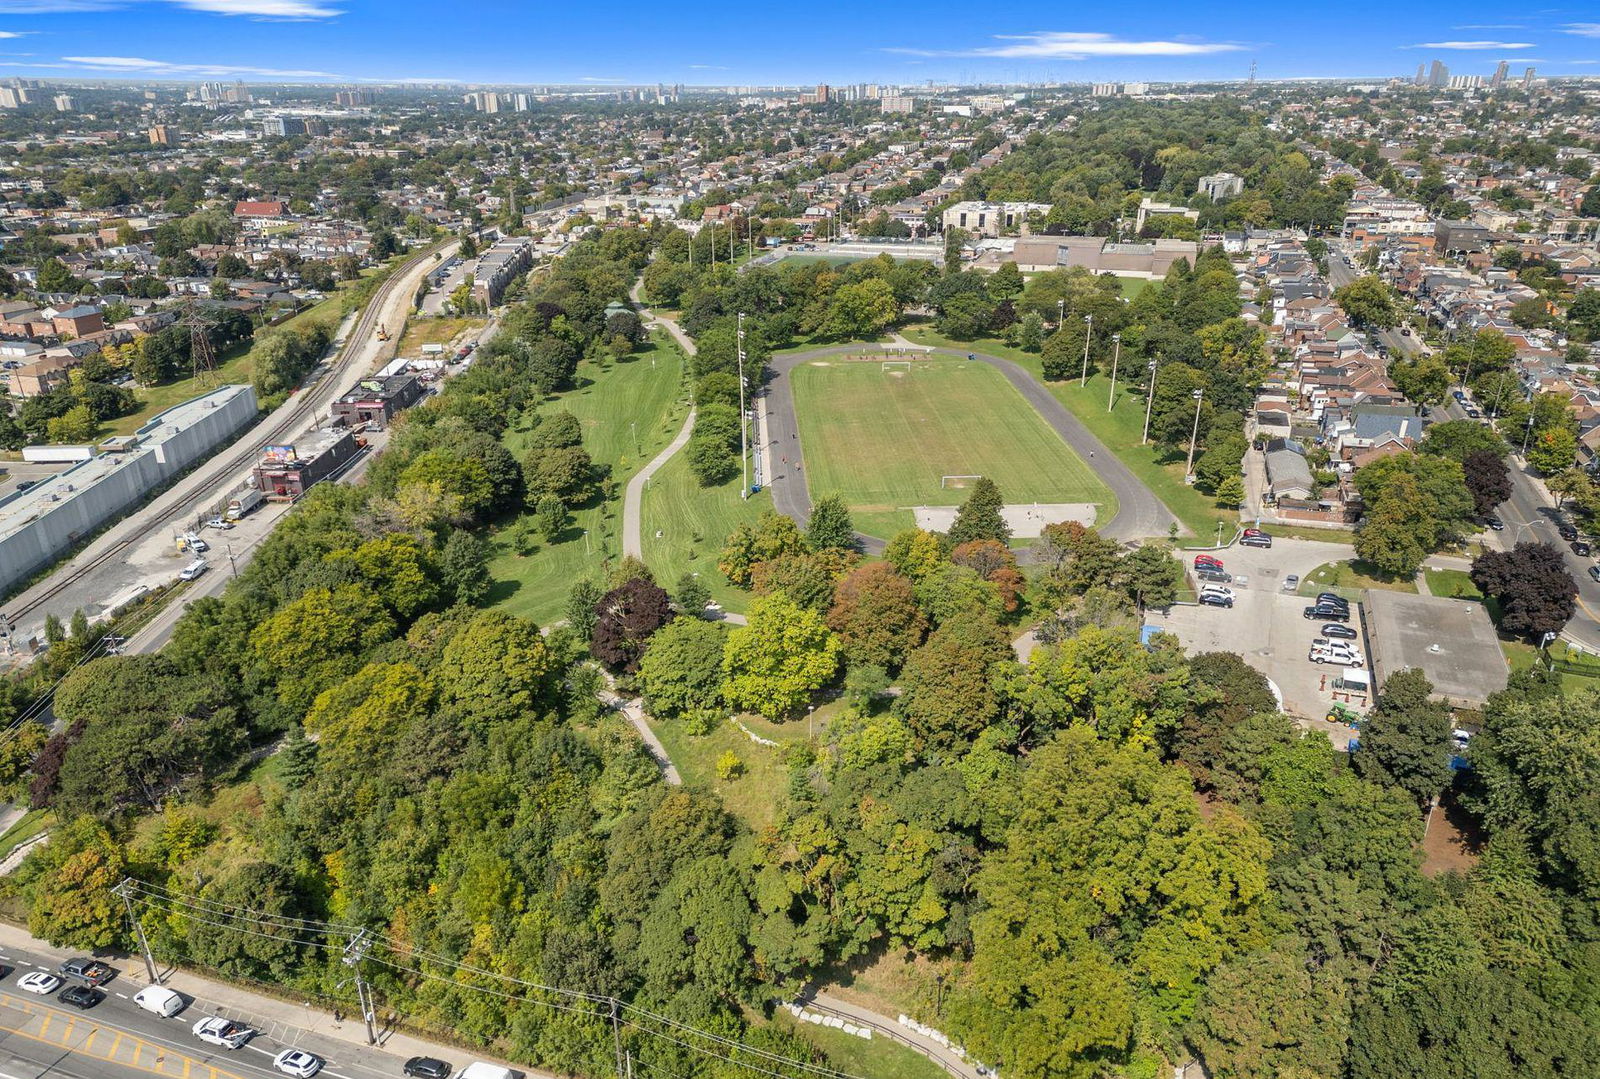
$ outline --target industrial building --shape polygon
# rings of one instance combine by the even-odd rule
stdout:
[[[386,375],[382,372],[361,380],[355,388],[338,399],[332,407],[335,420],[353,428],[363,424],[375,429],[385,429],[395,414],[420,400],[426,389],[418,377],[403,371]]]
[[[252,473],[254,485],[268,500],[295,502],[314,485],[339,473],[354,460],[362,448],[348,427],[331,431],[316,432],[316,440],[306,445],[270,445],[263,448],[262,460]]]
[[[1377,589],[1363,593],[1362,608],[1374,681],[1379,690],[1390,676],[1406,668],[1419,668],[1433,685],[1435,695],[1456,708],[1482,709],[1489,696],[1505,688],[1510,673],[1488,610],[1481,603],[1449,598],[1406,594]]]
[[[107,443],[109,449],[29,488],[0,498],[0,593],[7,593],[67,553],[76,544],[139,503],[232,437],[256,418],[258,408],[253,388],[247,385],[229,385],[155,415],[133,435]]]

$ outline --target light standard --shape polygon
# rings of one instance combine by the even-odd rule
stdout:
[[[1114,355],[1107,409],[1108,412],[1112,411],[1113,405],[1118,364],[1120,357],[1120,333],[1115,333],[1111,336],[1114,343]]]
[[[1534,414],[1531,411],[1527,420],[1524,439],[1521,450],[1521,454],[1525,462],[1528,443],[1535,420]]]
[[[748,499],[749,493],[746,423],[745,382],[743,366],[745,357],[744,346],[744,332],[742,328],[744,313],[740,311],[737,316],[737,353],[740,400],[741,474],[742,478],[741,499]]]
[[[1153,401],[1153,391],[1158,365],[1157,361],[1152,360],[1147,363],[1147,367],[1150,373],[1147,394],[1147,405],[1141,444],[1145,446],[1148,442],[1148,431],[1150,424]]]
[[[1186,467],[1186,483],[1192,485],[1194,481],[1194,476],[1192,471],[1198,432],[1198,425],[1203,397],[1203,389],[1196,389],[1192,391],[1192,396],[1196,402],[1196,409],[1193,423]]]
[[[1058,299],[1058,318],[1057,325],[1058,333],[1064,325],[1064,299]]]
[[[1086,385],[1087,368],[1092,330],[1093,313],[1084,315],[1086,329],[1080,385]]]

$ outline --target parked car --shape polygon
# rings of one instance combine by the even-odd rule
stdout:
[[[1195,574],[1199,579],[1206,582],[1212,582],[1225,584],[1230,583],[1234,580],[1232,575],[1220,570],[1202,569]]]
[[[1591,554],[1591,548],[1589,543],[1585,541],[1579,540],[1572,542],[1571,546],[1572,552],[1580,557],[1589,557]]]
[[[1348,622],[1350,618],[1349,610],[1325,606],[1312,606],[1304,609],[1304,618],[1311,620],[1324,620],[1334,622]]]
[[[1325,648],[1317,649],[1313,648],[1308,656],[1309,661],[1320,664],[1330,664],[1351,667],[1364,667],[1364,660],[1359,654],[1352,651],[1343,651]]]
[[[1338,606],[1345,609],[1349,609],[1349,602],[1343,597],[1333,593],[1327,592],[1321,592],[1316,598],[1318,604]]]
[[[1600,566],[1590,566],[1588,569],[1588,574],[1594,582],[1600,583]]]
[[[1224,569],[1224,563],[1219,559],[1213,556],[1201,554],[1194,557],[1193,563],[1196,568],[1209,567],[1219,570]]]
[[[193,1028],[193,1034],[202,1041],[231,1050],[241,1047],[255,1034],[254,1030],[242,1024],[220,1017],[207,1017],[196,1022]]]
[[[90,986],[97,987],[113,979],[118,972],[108,964],[101,961],[85,957],[74,957],[62,962],[58,968],[58,973],[68,979]]]
[[[205,522],[206,526],[213,529],[225,531],[230,530],[235,527],[233,523],[220,516],[215,516]]]
[[[412,1079],[448,1079],[452,1069],[450,1064],[435,1058],[418,1056],[408,1059],[405,1063],[403,1069],[404,1074]]]
[[[285,1074],[301,1079],[311,1079],[322,1067],[324,1062],[318,1055],[303,1050],[291,1048],[284,1050],[277,1054],[273,1061],[273,1067]]]
[[[208,563],[203,559],[197,559],[179,572],[178,579],[184,581],[193,581],[205,573],[208,568]]]
[[[86,985],[71,985],[61,991],[57,998],[61,1002],[82,1010],[93,1008],[105,998],[105,992]]]
[[[1320,628],[1320,632],[1324,637],[1351,640],[1359,638],[1357,632],[1349,627],[1338,623],[1327,623]]]
[[[1464,391],[1458,388],[1458,389],[1452,391],[1452,395],[1457,402],[1464,402],[1466,399],[1466,395]]]
[[[1270,548],[1272,545],[1272,536],[1264,534],[1242,536],[1239,542],[1243,546],[1247,546],[1259,548]]]
[[[1571,542],[1576,540],[1578,536],[1577,530],[1569,524],[1558,525],[1558,533],[1563,540]]]
[[[1490,529],[1494,531],[1503,531],[1505,527],[1504,522],[1496,516],[1489,515],[1484,518],[1484,524]]]
[[[1469,404],[1464,406],[1464,411],[1468,418],[1476,420],[1482,418],[1482,412],[1475,406]]]
[[[1199,597],[1199,602],[1204,605],[1227,608],[1231,608],[1234,602],[1231,596],[1214,593],[1202,593]]]
[[[17,985],[22,990],[39,995],[49,995],[55,992],[62,984],[61,979],[44,971],[36,971],[25,974],[19,978]]]
[[[1289,574],[1284,577],[1282,584],[1282,590],[1286,592],[1292,593],[1296,591],[1300,582],[1299,576],[1295,574]]]
[[[1234,598],[1234,590],[1218,584],[1207,584],[1202,587],[1200,591],[1200,595],[1217,595],[1224,596],[1230,600]]]
[[[188,1002],[178,993],[163,986],[148,986],[132,996],[134,1003],[141,1009],[163,1017],[171,1017],[182,1011]]]

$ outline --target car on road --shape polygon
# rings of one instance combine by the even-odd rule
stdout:
[[[1358,635],[1356,631],[1347,626],[1335,622],[1326,624],[1319,628],[1323,637],[1352,640],[1357,639]]]
[[[1349,622],[1350,616],[1348,609],[1320,605],[1305,607],[1303,614],[1307,620],[1321,620],[1335,622]]]
[[[62,984],[61,979],[51,974],[41,971],[34,971],[26,974],[19,978],[17,986],[25,991],[40,995],[49,995],[55,992]]]
[[[1202,593],[1198,598],[1200,604],[1217,607],[1230,608],[1235,604],[1231,595],[1224,595],[1217,593]]]
[[[58,968],[58,973],[68,979],[94,988],[106,983],[116,976],[117,971],[108,964],[88,957],[74,957],[62,962]]]
[[[1202,568],[1195,574],[1201,581],[1224,584],[1231,583],[1234,579],[1232,575],[1220,570]]]
[[[217,516],[210,519],[205,522],[206,526],[213,529],[225,531],[233,529],[235,527],[233,523],[220,516]]]
[[[273,1061],[274,1068],[283,1073],[301,1079],[311,1079],[323,1066],[323,1060],[315,1054],[299,1049],[290,1048],[282,1051],[276,1055]]]
[[[193,581],[205,573],[208,568],[208,563],[203,559],[197,559],[179,572],[178,577],[180,581]]]
[[[1284,577],[1282,585],[1282,590],[1286,592],[1292,593],[1296,591],[1300,582],[1299,576],[1295,574],[1289,574]]]
[[[1571,543],[1571,548],[1574,554],[1586,558],[1591,556],[1591,548],[1588,542],[1579,540]]]
[[[133,996],[133,1001],[141,1009],[163,1017],[171,1017],[182,1011],[188,1002],[178,993],[163,986],[147,986]]]
[[[106,994],[102,991],[86,985],[71,985],[60,992],[57,999],[61,1002],[82,1010],[86,1010],[94,1007],[104,999]]]
[[[1272,545],[1272,537],[1264,533],[1259,534],[1242,536],[1239,542],[1243,546],[1247,546],[1261,548],[1270,548]]]
[[[202,1041],[231,1050],[241,1047],[252,1038],[256,1031],[244,1025],[222,1017],[207,1017],[196,1022],[193,1028],[193,1034]]]
[[[37,484],[38,481],[32,480],[24,480],[17,484],[16,489],[19,493],[30,489]]]
[[[452,1069],[450,1064],[436,1058],[419,1056],[408,1059],[403,1066],[403,1074],[413,1079],[448,1079]]]
[[[1484,523],[1490,530],[1497,531],[1503,531],[1505,527],[1504,522],[1496,516],[1489,515],[1484,518]]]

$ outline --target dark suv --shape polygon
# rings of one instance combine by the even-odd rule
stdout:
[[[414,1079],[448,1079],[452,1069],[450,1064],[435,1058],[418,1056],[408,1059],[405,1063],[403,1069],[405,1075]]]
[[[1347,609],[1324,605],[1319,605],[1305,608],[1303,614],[1306,619],[1341,623],[1348,622],[1351,616]]]

